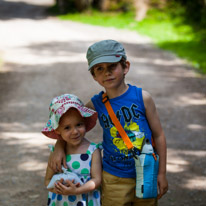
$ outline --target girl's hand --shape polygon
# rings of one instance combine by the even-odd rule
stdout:
[[[77,189],[80,185],[80,183],[78,183],[74,184],[74,180],[71,181],[67,180],[66,180],[64,185],[63,183],[63,179],[62,179],[56,183],[55,184],[55,191],[57,191],[57,194],[68,195],[76,195],[77,193]]]
[[[166,193],[168,190],[168,182],[166,178],[166,175],[164,174],[159,174],[158,177],[158,181],[157,179],[158,183],[159,193],[157,198],[160,199],[165,193],[166,195]]]

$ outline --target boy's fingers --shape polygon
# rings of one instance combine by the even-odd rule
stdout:
[[[62,169],[61,163],[59,161],[56,166],[57,173],[58,172],[63,172]]]
[[[159,194],[157,198],[158,199],[159,199],[163,196]]]
[[[160,188],[160,192],[157,198],[159,199],[168,191],[168,187],[164,187],[166,188]]]
[[[64,168],[66,168],[67,170],[66,157],[64,155],[63,160],[63,164]]]

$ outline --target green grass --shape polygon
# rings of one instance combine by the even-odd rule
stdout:
[[[132,12],[128,13],[106,13],[94,11],[89,11],[82,13],[72,13],[64,15],[60,15],[59,18],[63,20],[69,20],[76,21],[88,24],[97,25],[108,27],[113,27],[121,29],[126,29],[136,31],[151,38],[160,48],[171,51],[175,53],[180,57],[185,59],[194,67],[201,73],[206,74],[206,39],[204,39],[206,35],[205,31],[203,29],[201,30],[194,29],[193,25],[186,24],[182,16],[183,10],[180,9],[176,11],[175,8],[170,10],[165,11],[155,10],[150,10],[148,13],[147,18],[140,22],[135,21],[134,15]]]

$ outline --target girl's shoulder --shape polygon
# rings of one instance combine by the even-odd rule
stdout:
[[[96,149],[99,149],[99,144],[93,143],[95,142],[90,142],[90,144],[88,148],[86,153],[88,154],[92,154]]]

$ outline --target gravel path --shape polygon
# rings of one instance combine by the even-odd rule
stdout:
[[[47,192],[43,184],[48,155],[47,145],[55,142],[44,137],[40,131],[47,119],[50,100],[55,96],[64,93],[73,93],[81,97],[84,102],[88,101],[90,97],[101,89],[92,79],[87,70],[87,65],[85,55],[88,46],[94,42],[104,39],[115,39],[121,42],[124,46],[131,64],[131,68],[126,78],[128,83],[140,86],[151,93],[156,103],[167,138],[168,148],[168,176],[170,188],[167,194],[159,202],[159,206],[204,206],[206,201],[206,145],[205,141],[206,135],[206,78],[196,73],[186,64],[172,54],[161,50],[152,45],[150,40],[133,32],[111,28],[95,27],[67,21],[62,22],[55,18],[47,16],[45,9],[52,4],[53,0],[1,0],[0,5],[0,59],[4,60],[0,68],[0,150],[1,154],[0,165],[0,206],[21,206],[25,205],[36,206],[45,206],[47,199]],[[90,139],[97,142],[101,140],[101,130],[98,124],[95,129],[87,135]]]

